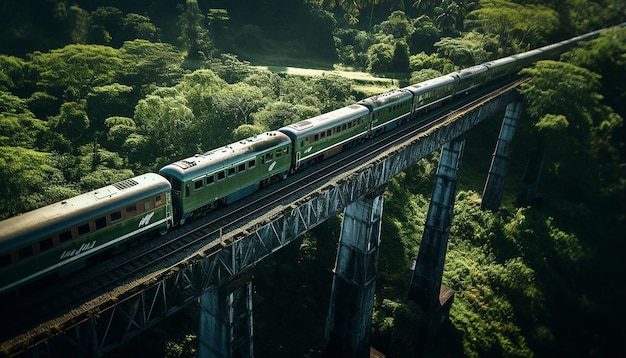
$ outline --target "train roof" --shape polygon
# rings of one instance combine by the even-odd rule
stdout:
[[[357,104],[354,104],[349,106],[340,108],[324,114],[314,117],[280,128],[279,130],[293,138],[297,138],[301,136],[306,136],[343,123],[348,122],[365,115],[369,114],[370,110],[365,106]]]
[[[408,86],[403,88],[413,93],[414,95],[425,92],[448,85],[455,83],[456,81],[454,77],[447,75],[442,76],[424,81],[413,85]]]
[[[495,67],[512,63],[516,62],[515,58],[509,56],[509,57],[500,58],[495,60],[489,61],[483,64],[486,67],[490,69],[493,67]]]
[[[161,168],[159,172],[176,178],[182,181],[193,179],[210,171],[217,170],[231,165],[235,165],[240,162],[277,147],[291,142],[290,138],[286,135],[278,131],[271,131],[248,138],[207,152],[183,159],[167,165]]]
[[[170,183],[160,175],[152,173],[147,173],[70,198],[5,220],[0,222],[0,252],[24,245],[34,239],[41,239],[90,220],[104,215],[118,208],[122,208],[143,198],[152,196],[171,188]]]
[[[541,54],[541,51],[538,49],[534,49],[525,52],[512,55],[510,57],[514,58],[516,60],[525,59]]]
[[[461,79],[479,74],[484,72],[488,70],[488,68],[481,64],[480,65],[476,65],[466,68],[460,70],[456,72],[451,73],[450,76],[455,77],[457,77]]]
[[[371,109],[383,108],[389,105],[392,105],[399,101],[410,99],[412,98],[412,93],[404,89],[396,89],[391,91],[377,95],[372,96],[361,100],[357,103],[367,107]]]

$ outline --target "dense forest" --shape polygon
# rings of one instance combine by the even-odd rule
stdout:
[[[166,163],[350,104],[369,94],[356,90],[355,81],[334,75],[312,77],[292,76],[257,69],[254,64],[332,69],[336,65],[399,79],[401,83],[414,83],[462,68],[625,21],[626,6],[622,0],[388,0],[366,1],[304,0],[229,1],[5,0],[0,5],[4,19],[0,24],[0,182],[0,220],[138,174],[156,171]],[[443,281],[456,292],[449,319],[427,348],[427,356],[623,356],[626,312],[623,304],[626,238],[626,129],[623,125],[626,107],[626,29],[612,29],[561,56],[560,61],[541,61],[521,73],[532,78],[520,88],[525,112],[515,139],[512,162],[502,209],[497,212],[480,210],[480,196],[499,127],[499,117],[468,133]],[[342,220],[334,218],[255,268],[255,355],[285,357],[302,356],[321,348],[335,254]],[[424,325],[424,311],[406,298],[412,261],[416,258],[438,160],[437,152],[387,184],[371,344],[391,358],[416,355],[419,328]],[[175,317],[114,355],[194,356],[196,318],[193,306],[184,316]],[[154,336],[164,333],[166,343],[154,344]]]

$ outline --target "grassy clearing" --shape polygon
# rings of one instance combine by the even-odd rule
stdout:
[[[399,87],[399,80],[392,78],[376,77],[368,73],[356,71],[329,69],[329,70],[308,68],[281,66],[277,66],[273,65],[269,66],[255,65],[254,68],[271,71],[271,72],[285,74],[293,76],[313,76],[336,75],[348,78],[354,81],[353,87],[355,92],[365,97],[386,92]]]
[[[297,44],[283,43],[279,46],[264,39],[261,44],[257,44],[257,51],[252,51],[248,48],[236,51],[240,59],[248,61],[252,67],[276,73],[299,76],[311,76],[334,75],[345,77],[354,81],[354,89],[359,99],[365,97],[386,92],[404,85],[406,74],[386,74],[377,76],[335,63],[329,60],[307,55]]]

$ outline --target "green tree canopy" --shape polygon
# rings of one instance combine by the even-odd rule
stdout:
[[[404,12],[399,10],[391,13],[387,19],[379,24],[374,26],[374,31],[379,33],[383,35],[390,35],[397,39],[407,39],[411,34],[414,28],[408,18]]]
[[[600,81],[605,89],[609,89],[609,91],[603,91],[609,105],[617,111],[622,117],[626,117],[626,104],[623,100],[626,96],[626,71],[622,71],[626,66],[626,28],[613,28],[603,33],[596,39],[581,44],[562,56],[563,60],[568,62],[595,72],[601,76]]]
[[[18,146],[31,149],[39,149],[44,147],[43,138],[48,128],[43,121],[33,117],[32,113],[0,113],[0,146]]]
[[[182,95],[170,96],[150,95],[139,101],[135,111],[134,117],[136,124],[145,132],[145,141],[140,149],[143,155],[142,161],[146,164],[158,166],[200,152],[199,136],[200,132],[194,125],[195,117],[192,111],[187,105],[187,101]]]
[[[133,90],[132,86],[123,85],[118,83],[114,83],[109,85],[93,87],[87,95],[87,112],[91,122],[91,126],[92,130],[100,132],[106,131],[105,119],[112,116],[130,116],[134,113],[134,108],[137,102]]]
[[[0,188],[0,195],[4,198],[0,202],[0,218],[6,218],[51,203],[51,197],[46,195],[48,189],[64,183],[64,178],[62,172],[54,167],[50,154],[20,147],[4,146],[0,148],[0,180],[3,184]],[[76,195],[75,191],[70,194]]]
[[[547,60],[537,62],[535,67],[523,69],[521,73],[531,76],[532,80],[522,85],[520,92],[525,96],[528,113],[536,120],[537,125],[546,127],[545,117],[543,123],[541,119],[548,113],[559,114],[566,118],[569,124],[565,126],[559,126],[555,128],[568,128],[574,138],[583,138],[591,133],[591,128],[599,124],[597,115],[602,97],[599,92],[600,88],[600,76],[584,68],[563,62]],[[557,115],[550,118],[563,122]]]
[[[459,67],[468,67],[485,62],[493,57],[491,50],[496,50],[498,46],[493,46],[494,44],[490,37],[473,31],[465,33],[459,38],[451,38],[447,37],[443,38],[434,44],[440,57],[445,58],[450,60]]]
[[[31,57],[31,62],[39,74],[37,85],[43,90],[59,98],[71,101],[85,98],[90,88],[94,86],[112,84],[123,64],[119,50],[107,46],[74,44],[45,53],[35,52]]]
[[[180,16],[178,22],[180,29],[180,35],[179,39],[183,48],[187,53],[187,58],[191,60],[199,60],[211,57],[213,50],[213,44],[207,29],[207,20],[199,9],[197,0],[186,0],[184,7],[184,11]]]
[[[87,115],[85,101],[81,101],[79,102],[64,102],[61,106],[59,114],[50,118],[49,123],[51,129],[57,134],[62,136],[63,139],[59,145],[66,146],[66,150],[73,150],[78,142],[83,136],[86,130],[90,125],[90,121]]]
[[[600,76],[590,71],[572,64],[554,61],[540,61],[533,67],[520,71],[531,76],[531,80],[521,86],[520,92],[524,95],[526,110],[532,118],[542,140],[539,146],[548,159],[548,169],[555,179],[557,174],[572,178],[561,186],[565,195],[606,195],[620,187],[618,161],[606,160],[615,156],[618,150],[613,146],[611,138],[613,134],[622,124],[622,118],[609,107],[602,103],[603,97],[600,93]],[[587,165],[581,166],[582,161]]]
[[[0,54],[0,90],[4,91],[22,87],[26,74],[26,70],[28,66],[27,62],[22,59],[17,57]]]
[[[121,57],[124,61],[120,75],[123,78],[118,82],[137,86],[150,88],[150,85],[163,86],[171,86],[178,82],[185,72],[181,67],[184,58],[182,53],[170,44],[158,42],[154,43],[147,40],[137,39],[136,40],[124,42],[123,46],[119,49]],[[144,95],[148,93],[142,91]]]
[[[504,54],[514,53],[526,50],[530,47],[534,48],[546,44],[547,40],[559,28],[559,15],[555,10],[541,5],[524,5],[506,0],[480,0],[481,7],[469,13],[466,22],[466,26],[488,36],[497,36],[499,50]]]

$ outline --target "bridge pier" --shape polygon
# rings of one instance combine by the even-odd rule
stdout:
[[[200,320],[198,336],[198,347],[197,358],[214,358],[253,357],[253,343],[252,298],[252,282],[249,280],[242,283],[221,285],[211,288],[200,296]]]
[[[409,291],[409,298],[419,304],[428,315],[428,335],[432,334],[448,316],[449,310],[452,303],[454,291],[442,285],[442,278],[449,233],[453,215],[453,210],[457,188],[458,171],[463,153],[464,139],[455,139],[443,146],[425,226]]]
[[[484,210],[490,210],[494,211],[499,209],[501,202],[504,189],[504,183],[508,168],[510,152],[511,152],[511,143],[520,117],[522,105],[521,102],[513,102],[507,106],[494,152],[492,157],[492,161],[484,188],[482,198],[481,208]]]
[[[340,240],[335,267],[326,327],[326,342],[325,357],[369,357],[370,347],[370,336],[378,258],[384,198],[381,192],[361,199],[345,208]]]

